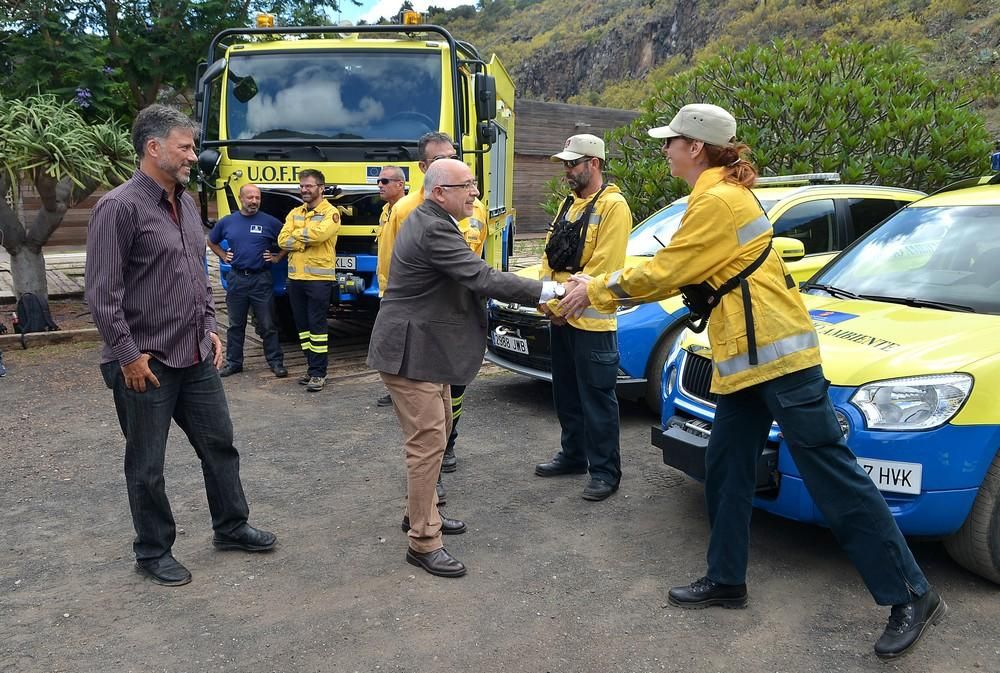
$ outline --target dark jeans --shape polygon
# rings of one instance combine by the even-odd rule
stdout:
[[[233,445],[233,429],[220,376],[210,360],[184,368],[171,368],[151,358],[148,365],[161,384],[158,389],[147,383],[146,392],[140,393],[127,388],[118,362],[101,364],[104,381],[113,391],[118,418],[125,438],[125,475],[131,512],[136,535],[134,549],[137,560],[156,559],[171,551],[177,531],[166,494],[163,472],[166,444],[172,418],[184,432],[201,461],[213,529],[223,535],[231,534],[248,520],[248,507],[239,476],[239,453]]]
[[[462,385],[450,385],[451,395],[452,428],[447,442],[446,451],[453,451],[458,435],[457,427],[463,411],[464,397],[466,386]]]
[[[325,377],[327,373],[328,351],[328,324],[327,319],[333,288],[332,281],[293,280],[287,282],[287,291],[301,346],[307,357],[309,377]]]
[[[845,442],[827,392],[829,385],[819,365],[732,393],[719,396],[712,431],[707,450],[705,491],[711,528],[708,552],[708,578],[723,584],[744,584],[748,562],[749,532],[757,459],[762,451],[773,419],[777,421],[800,475],[839,543],[858,569],[870,593],[881,606],[909,602],[911,593],[922,595],[929,587],[884,500]]]
[[[589,332],[567,325],[561,327],[552,325],[550,330],[553,391],[554,404],[562,430],[561,437],[561,450],[556,459],[572,465],[589,465],[590,476],[616,486],[621,478],[619,435],[619,408],[615,391],[619,358],[616,332]]]
[[[230,325],[227,332],[226,351],[227,362],[236,367],[242,367],[243,363],[245,330],[248,312],[252,306],[256,321],[256,331],[262,339],[266,361],[272,367],[284,364],[274,317],[272,279],[270,272],[266,270],[248,275],[233,271],[227,275],[227,293],[226,300]]]

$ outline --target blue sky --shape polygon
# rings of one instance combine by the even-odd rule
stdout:
[[[340,19],[356,23],[362,18],[370,22],[377,20],[381,16],[389,16],[398,12],[403,0],[362,0],[362,7],[357,7],[348,0],[342,0],[341,5]],[[475,0],[413,0],[414,7],[419,11],[425,11],[428,6],[432,5],[448,9],[462,5],[475,5]]]

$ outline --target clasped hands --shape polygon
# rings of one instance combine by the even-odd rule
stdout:
[[[539,310],[549,318],[553,324],[560,326],[565,325],[568,318],[579,317],[592,304],[586,290],[592,277],[586,274],[579,273],[570,277],[563,283],[565,287],[565,293],[558,303],[558,314],[554,313],[546,304],[540,305]]]

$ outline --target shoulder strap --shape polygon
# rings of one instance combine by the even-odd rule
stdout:
[[[582,269],[581,262],[586,239],[586,231],[589,226],[589,220],[596,206],[596,202],[600,196],[607,187],[607,184],[603,184],[588,203],[580,219],[579,238],[576,251],[573,259],[575,260],[574,266],[578,272]]]

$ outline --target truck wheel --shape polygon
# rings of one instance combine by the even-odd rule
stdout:
[[[944,540],[945,548],[955,561],[965,568],[1000,585],[1000,452],[998,452],[984,478],[969,516],[957,532]]]
[[[644,400],[648,408],[659,418],[662,410],[661,385],[662,372],[667,358],[675,342],[683,328],[683,325],[674,325],[667,329],[653,351],[648,364],[646,375],[647,380],[645,389]]]
[[[276,325],[280,342],[293,342],[297,344],[299,341],[288,295],[274,297],[274,308]]]

